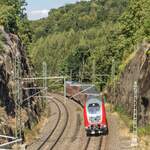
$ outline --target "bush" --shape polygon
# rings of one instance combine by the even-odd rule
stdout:
[[[130,130],[131,132],[132,130],[132,118],[131,117],[127,115],[127,113],[121,105],[116,105],[114,108],[115,111],[119,113],[120,117],[124,122]]]
[[[5,41],[5,40],[4,36],[0,33],[0,53],[3,53],[4,52],[4,48],[3,45]]]
[[[0,8],[1,12],[0,10],[0,25],[3,25],[6,31],[13,32],[13,33],[16,32],[17,28],[16,18],[15,11],[14,7],[13,6],[1,5]]]
[[[150,135],[150,124],[149,124],[144,127],[142,127],[138,128],[138,135],[141,136]]]

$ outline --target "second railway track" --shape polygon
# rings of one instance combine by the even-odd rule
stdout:
[[[66,106],[65,105],[65,104],[55,97],[54,98],[50,100],[54,103],[55,103],[56,106],[58,110],[58,118],[55,126],[51,132],[47,135],[46,139],[44,139],[44,141],[38,146],[37,150],[53,150],[56,145],[59,141],[63,134],[63,132],[64,132],[68,122],[69,113]],[[60,125],[60,122],[62,115],[64,112],[62,112],[62,107],[61,109],[62,105],[66,115],[64,123],[63,128],[61,123]],[[54,139],[52,136],[56,133],[55,132],[57,131],[58,132],[60,133],[57,133],[57,137],[56,138],[56,134]],[[60,129],[61,127],[61,129],[62,130],[58,131],[57,130]]]

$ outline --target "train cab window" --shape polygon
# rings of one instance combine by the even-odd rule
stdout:
[[[88,105],[88,112],[91,114],[96,114],[100,112],[100,105],[97,103],[92,103]]]

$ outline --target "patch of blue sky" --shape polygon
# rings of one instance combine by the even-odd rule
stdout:
[[[49,10],[53,8],[58,8],[67,4],[79,2],[81,0],[26,0],[26,1],[28,4],[26,8],[26,10],[29,20],[36,20],[42,18],[49,16],[48,15]]]

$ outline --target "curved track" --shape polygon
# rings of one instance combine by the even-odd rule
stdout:
[[[67,118],[66,117],[65,123],[59,136],[55,142],[51,147],[50,150],[52,150],[55,146],[57,143],[57,141],[58,143],[63,134],[67,126],[69,115],[68,109],[67,108],[64,104],[64,103],[59,100],[60,99],[54,98],[61,103],[65,109]]]
[[[82,110],[83,106],[75,101],[69,101],[66,103],[64,102],[64,98],[60,95],[53,94],[53,99],[51,96],[49,102],[53,104],[50,105],[53,107],[54,112],[52,115],[53,119],[51,120],[50,118],[50,121],[46,127],[46,132],[42,132],[43,136],[33,144],[35,145],[30,147],[26,150],[54,150],[52,149],[59,150],[60,148],[63,150],[67,149],[74,150],[78,149],[85,150],[102,150],[101,147],[103,139],[101,136],[97,137],[93,136],[89,137],[86,137],[85,134],[84,126],[79,123],[76,122],[81,119],[84,119],[81,117],[82,115]],[[75,112],[77,111],[77,109],[76,111],[77,107],[81,109],[81,112]],[[79,115],[77,118],[77,114],[78,114],[80,113],[80,118]],[[49,128],[50,126],[51,124],[51,128]]]
[[[88,150],[89,145],[91,140],[91,137],[87,137],[86,142],[85,140],[85,145],[83,149],[84,150]],[[83,105],[77,101],[73,99],[72,100],[83,109]],[[100,145],[100,144],[99,143],[99,145]],[[99,148],[99,150],[100,150],[100,149]]]
[[[61,111],[58,104],[54,101],[53,101],[55,104],[58,110],[58,118],[55,126],[52,130],[50,134],[49,132],[49,134],[46,139],[45,139],[43,143],[40,144],[42,145],[38,145],[40,146],[36,149],[38,150],[42,149],[42,148],[47,141],[53,133],[57,127],[59,123],[61,116]]]
[[[31,146],[28,148],[26,149],[28,150],[32,150],[30,149],[35,150],[33,149],[38,150],[53,150],[54,148],[60,140],[65,130],[68,123],[68,121],[69,113],[67,108],[63,102],[62,102],[58,99],[54,97],[53,100],[50,96],[50,100],[54,105],[55,103],[55,110],[57,113],[57,117],[55,123],[51,129],[50,131],[46,132],[46,135],[44,135]]]

